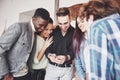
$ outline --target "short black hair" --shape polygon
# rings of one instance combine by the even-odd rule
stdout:
[[[49,12],[45,9],[43,8],[40,8],[36,9],[36,10],[33,17],[35,18],[40,17],[46,20],[49,20],[50,18]]]
[[[52,23],[53,25],[53,21],[51,17],[50,18],[48,23]]]
[[[69,9],[66,7],[61,7],[63,8],[59,8],[56,14],[58,16],[63,16],[70,15]]]

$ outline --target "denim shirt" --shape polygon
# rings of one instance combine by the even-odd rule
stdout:
[[[84,45],[87,40],[84,38],[81,43],[80,49],[78,53],[77,52],[76,56],[74,60],[77,74],[79,76],[80,80],[84,80],[85,75],[86,71],[85,63],[84,58],[84,51],[85,45]]]

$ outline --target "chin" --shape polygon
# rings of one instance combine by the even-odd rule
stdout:
[[[84,33],[86,31],[84,30],[80,30]]]
[[[65,32],[67,32],[67,30],[62,31]]]
[[[45,38],[48,38],[50,36],[45,36]]]

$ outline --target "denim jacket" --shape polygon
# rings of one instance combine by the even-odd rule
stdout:
[[[82,41],[80,48],[79,53],[77,53],[75,59],[74,60],[77,74],[79,76],[80,80],[84,80],[85,75],[86,71],[86,69],[84,59],[84,45],[87,40],[84,38]]]

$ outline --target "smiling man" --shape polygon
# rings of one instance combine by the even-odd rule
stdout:
[[[72,38],[74,30],[74,29],[70,24],[70,14],[68,8],[59,8],[58,12],[56,13],[57,15],[58,25],[55,30],[54,30],[52,34],[54,35],[52,35],[53,37],[53,41],[52,45],[50,45],[46,51],[46,55],[49,60],[49,62],[46,72],[45,80],[71,80],[72,76],[72,61],[74,56],[73,55],[73,54],[71,46],[72,42]]]
[[[2,80],[3,77],[4,79],[5,80],[29,80],[31,79],[30,76],[28,69],[27,62],[32,50],[34,39],[34,32],[38,32],[39,33],[48,23],[49,17],[49,13],[46,9],[40,8],[38,8],[35,12],[30,22],[26,22],[16,23],[10,26],[6,31],[0,38],[0,80]]]

